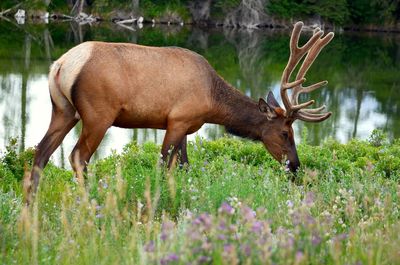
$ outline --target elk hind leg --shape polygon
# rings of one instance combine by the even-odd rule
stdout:
[[[68,132],[75,126],[78,121],[75,117],[75,111],[72,106],[68,105],[64,109],[60,109],[53,105],[53,108],[51,120],[48,130],[43,138],[39,144],[37,145],[32,169],[27,187],[27,203],[29,204],[38,187],[40,175],[42,170],[48,162],[50,157],[60,144]]]

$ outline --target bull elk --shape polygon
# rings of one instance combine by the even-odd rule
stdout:
[[[329,117],[331,113],[321,113],[325,106],[313,109],[307,109],[314,101],[299,103],[298,98],[301,93],[307,93],[327,84],[327,80],[305,87],[301,86],[305,81],[305,75],[323,47],[329,43],[335,34],[330,33],[323,37],[323,31],[316,29],[312,37],[301,47],[297,47],[303,24],[299,21],[294,27],[290,42],[290,58],[282,75],[280,92],[285,109],[281,108],[270,91],[266,101],[260,97],[258,102],[244,95],[221,78],[203,57],[187,49],[172,47],[149,47],[131,44],[119,43],[85,42],[71,49],[59,58],[51,67],[49,75],[49,87],[52,104],[52,116],[48,131],[37,147],[30,179],[29,194],[34,194],[38,186],[40,173],[47,163],[51,155],[60,144],[65,136],[81,118],[82,131],[79,139],[70,156],[71,166],[80,177],[92,155],[100,143],[109,127],[166,129],[161,151],[162,159],[171,168],[179,154],[181,163],[188,163],[186,148],[187,135],[196,132],[204,123],[223,124],[228,132],[239,136],[261,141],[274,158],[281,162],[285,159],[290,170],[295,172],[300,165],[294,139],[292,124],[296,119],[313,122],[323,121]],[[289,81],[293,71],[305,55],[304,60],[298,71],[295,81]],[[288,90],[293,90],[289,99]]]

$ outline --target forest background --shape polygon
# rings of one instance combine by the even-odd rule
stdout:
[[[197,24],[248,27],[279,27],[291,25],[293,21],[302,19],[309,23],[328,28],[348,29],[383,30],[400,30],[400,0],[338,0],[334,1],[328,0],[173,0],[169,1],[159,0],[27,0],[1,0],[0,5],[0,14],[6,10],[8,15],[13,15],[17,9],[27,10],[28,16],[40,16],[44,11],[53,14],[66,14],[75,16],[82,12],[88,13],[102,20],[126,19],[132,17],[144,16],[145,21],[180,23],[192,23]]]

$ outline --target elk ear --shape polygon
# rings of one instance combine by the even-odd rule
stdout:
[[[267,96],[267,103],[271,106],[275,108],[280,108],[280,106],[276,99],[275,99],[274,95],[270,90]]]
[[[277,117],[277,114],[274,107],[269,105],[264,99],[260,98],[259,101],[259,107],[260,111],[266,114],[267,115],[267,119],[269,120],[273,119]]]

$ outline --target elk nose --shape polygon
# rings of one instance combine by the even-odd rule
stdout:
[[[296,173],[298,169],[300,166],[300,162],[297,160],[292,161],[288,160],[287,160],[285,164],[286,164],[285,167],[287,171],[291,171],[292,173]]]

